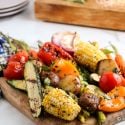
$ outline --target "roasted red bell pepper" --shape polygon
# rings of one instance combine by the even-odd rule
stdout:
[[[56,60],[58,58],[68,59],[72,59],[71,55],[69,54],[64,50],[60,47],[50,42],[48,42],[44,44],[40,49],[38,53],[38,57],[41,61],[47,65],[53,64],[51,63]]]

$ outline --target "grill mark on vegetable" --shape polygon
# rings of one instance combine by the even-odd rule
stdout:
[[[36,112],[35,110],[31,109],[30,109],[33,114],[37,113]]]
[[[58,73],[62,71],[60,70],[55,71]]]
[[[116,94],[114,94],[114,98],[120,97]]]
[[[38,106],[39,100],[36,99],[38,98],[31,99],[33,98],[29,98],[30,101],[34,101],[36,103],[34,103],[35,105],[35,109],[33,109],[35,110],[31,109],[32,111],[32,112],[36,113],[38,111],[35,111],[36,108],[39,108],[40,110],[41,106]]]
[[[37,84],[37,80],[29,79],[25,80],[27,81],[35,84]]]
[[[51,103],[50,105],[53,107],[55,107],[57,106]]]
[[[34,114],[38,112],[34,110],[36,109],[30,109],[33,114]],[[42,106],[38,107],[36,107],[40,109],[41,107]]]

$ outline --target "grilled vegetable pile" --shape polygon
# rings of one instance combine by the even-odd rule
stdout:
[[[66,32],[62,33],[57,33],[52,36],[51,42],[44,43],[40,46],[38,51],[34,50],[24,43],[18,42],[13,44],[19,46],[14,46],[13,53],[6,53],[7,57],[4,58],[6,62],[1,64],[1,67],[4,63],[4,68],[0,68],[3,72],[3,76],[6,77],[8,84],[15,88],[23,92],[26,92],[29,100],[29,106],[31,110],[33,117],[39,117],[41,113],[46,112],[54,116],[65,120],[70,121],[77,119],[84,123],[86,120],[92,116],[96,117],[98,123],[105,122],[106,118],[106,114],[110,112],[115,112],[121,110],[125,108],[125,77],[125,62],[121,55],[116,50],[116,48],[112,45],[113,50],[107,52],[113,52],[114,50],[115,58],[111,57],[109,53],[105,53],[104,49],[100,49],[98,43],[92,42],[82,42],[79,36],[76,32]],[[1,52],[1,56],[6,52],[4,48],[7,41],[9,47],[12,48],[11,45],[15,40],[11,38],[1,34],[0,38]],[[9,43],[11,40],[11,44]]]

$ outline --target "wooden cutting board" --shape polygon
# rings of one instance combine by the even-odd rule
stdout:
[[[27,94],[24,92],[18,90],[14,88],[7,84],[5,79],[4,78],[0,78],[0,87],[2,90],[4,96],[8,101],[10,103],[25,115],[30,119],[37,125],[96,125],[96,119],[92,118],[89,119],[85,122],[87,123],[82,124],[77,120],[71,121],[73,122],[68,122],[54,117],[49,115],[50,114],[41,113],[41,117],[39,118],[33,118],[29,107]],[[119,123],[120,121],[124,121],[125,119],[125,109],[123,110],[121,110],[121,111],[110,114],[107,115],[107,121],[101,125],[114,125],[115,123]]]
[[[83,4],[68,2],[64,0],[35,0],[35,13],[36,17],[45,21],[57,22],[62,23],[80,25],[94,27],[104,28],[121,30],[125,30],[125,0],[85,0],[87,1]]]

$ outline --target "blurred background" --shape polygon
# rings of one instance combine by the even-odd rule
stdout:
[[[33,46],[36,46],[36,44],[34,44],[34,42],[40,40],[45,41],[49,41],[53,33],[57,32],[66,31],[75,31],[79,33],[83,41],[97,41],[101,43],[101,46],[106,46],[108,42],[112,42],[116,44],[122,49],[120,49],[124,54],[124,46],[121,45],[124,44],[125,37],[125,33],[124,31],[114,30],[110,30],[88,27],[80,26],[76,25],[60,24],[61,23],[44,22],[44,21],[37,18],[36,18],[34,9],[35,7],[34,0],[19,0],[21,1],[17,0],[2,0],[3,2],[3,6],[7,6],[10,5],[8,1],[18,1],[18,3],[17,5],[20,6],[19,4],[21,4],[21,5],[23,9],[24,10],[19,13],[9,16],[0,18],[0,31],[2,32],[18,39],[24,40]],[[49,15],[53,15],[55,14],[51,11],[52,14]],[[45,12],[41,12],[41,15],[45,14],[43,13]],[[44,2],[46,2],[46,0],[41,0]],[[50,0],[50,2],[52,1],[56,1],[54,0]],[[74,4],[77,6],[78,3]],[[35,0],[38,1],[42,1],[40,0]],[[84,2],[83,6],[85,4]],[[61,17],[63,15],[62,13]],[[86,3],[87,5],[87,0]],[[66,10],[61,10],[64,11]]]

